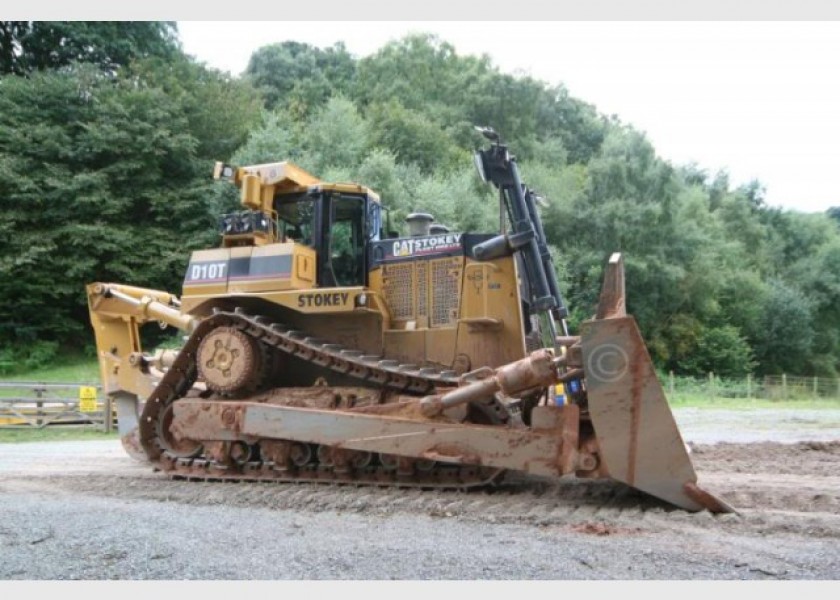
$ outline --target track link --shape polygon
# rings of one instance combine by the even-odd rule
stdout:
[[[501,479],[504,470],[487,468],[465,467],[436,463],[419,468],[415,460],[392,457],[375,457],[368,466],[357,468],[319,463],[317,447],[312,446],[313,461],[300,465],[278,465],[266,460],[250,460],[235,464],[223,464],[202,454],[200,450],[180,447],[167,438],[169,407],[193,388],[198,376],[196,361],[197,350],[202,340],[217,327],[235,327],[272,349],[376,386],[418,395],[432,392],[437,386],[456,386],[460,378],[456,372],[405,365],[320,340],[261,316],[252,316],[238,309],[233,312],[219,311],[202,321],[186,342],[173,363],[147,400],[142,412],[139,429],[141,446],[154,467],[166,472],[175,478],[205,480],[313,482],[359,485],[462,489],[491,485]]]

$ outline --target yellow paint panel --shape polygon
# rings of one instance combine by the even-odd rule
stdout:
[[[412,330],[386,330],[384,333],[384,345],[385,355],[388,359],[397,360],[402,363],[407,364],[416,364],[421,365],[425,363],[426,351],[426,343],[425,330],[414,331]]]
[[[316,274],[317,256],[315,250],[299,244],[295,246],[294,257],[293,288],[309,288],[314,287],[316,279]]]
[[[262,204],[260,196],[261,188],[260,176],[253,174],[247,174],[242,178],[241,191],[241,204],[248,208],[256,210],[262,208]]]
[[[469,357],[472,369],[488,366],[493,368],[526,357],[521,306],[516,265],[513,257],[506,257],[483,263],[471,260],[467,261],[458,329],[456,355],[463,354]]]

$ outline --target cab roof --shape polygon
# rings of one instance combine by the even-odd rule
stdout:
[[[341,193],[366,194],[375,202],[380,203],[379,195],[368,187],[353,183],[338,182],[334,183],[324,182],[291,162],[283,161],[282,162],[270,163],[241,167],[236,171],[235,182],[240,185],[243,174],[250,174],[259,175],[262,185],[273,185],[278,194],[306,192],[335,191]]]

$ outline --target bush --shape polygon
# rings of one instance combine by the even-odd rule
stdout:
[[[707,328],[701,331],[691,352],[681,361],[680,370],[691,375],[702,375],[711,371],[722,377],[737,377],[744,376],[752,371],[755,366],[752,350],[737,328],[729,325]]]
[[[7,375],[48,366],[55,361],[58,354],[59,344],[54,341],[38,341],[29,345],[15,348],[9,347],[0,350],[0,374]]]

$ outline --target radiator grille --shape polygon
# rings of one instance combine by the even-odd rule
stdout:
[[[394,319],[414,319],[413,277],[414,265],[409,263],[390,265],[383,267],[383,292]]]
[[[460,290],[461,268],[460,259],[447,259],[432,262],[432,281],[433,305],[430,323],[432,327],[449,324],[457,318]]]
[[[417,320],[425,323],[424,318],[429,317],[429,326],[434,327],[448,325],[457,320],[458,314],[462,268],[461,259],[448,259],[387,265],[383,267],[383,293],[394,320]]]
[[[428,316],[428,263],[424,261],[416,263],[417,298],[417,310],[416,312],[418,320]]]

